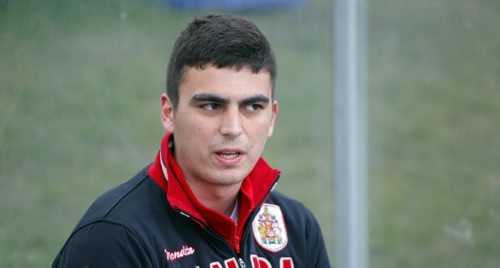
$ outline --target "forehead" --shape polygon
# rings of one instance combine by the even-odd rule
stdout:
[[[179,86],[179,96],[181,100],[184,97],[190,98],[194,95],[204,93],[213,94],[228,98],[242,98],[255,95],[262,95],[271,97],[272,93],[272,85],[270,73],[267,71],[262,71],[255,73],[247,66],[239,68],[234,67],[222,68],[218,68],[212,65],[207,65],[202,68],[194,67],[190,67],[185,70],[183,77]]]

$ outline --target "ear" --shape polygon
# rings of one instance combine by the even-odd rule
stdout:
[[[278,109],[279,109],[278,104],[279,103],[275,100],[274,99],[272,106],[272,114],[271,123],[269,128],[268,137],[271,137],[273,134],[275,123],[277,115]]]
[[[174,131],[174,110],[173,105],[166,93],[161,94],[161,118],[162,124],[167,133],[173,133]]]

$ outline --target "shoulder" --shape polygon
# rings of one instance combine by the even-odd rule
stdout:
[[[266,202],[280,206],[282,210],[291,211],[295,212],[293,213],[298,213],[311,214],[310,210],[301,202],[286,195],[276,191],[273,191],[270,195]]]
[[[130,220],[139,216],[144,216],[149,213],[157,207],[162,207],[164,204],[164,193],[149,177],[147,173],[147,169],[143,169],[130,180],[108,191],[95,200],[85,213],[75,229],[75,231],[87,225],[97,222],[104,221],[119,224],[129,225],[133,223]]]
[[[158,221],[165,222],[165,219],[155,215],[162,215],[161,211],[165,211],[166,202],[164,191],[147,175],[147,169],[144,169],[131,179],[101,195],[89,208],[83,216],[59,253],[54,264],[63,265],[58,267],[79,267],[86,264],[82,262],[90,261],[100,267],[116,267],[121,266],[120,261],[129,260],[125,263],[136,263],[138,267],[147,262],[150,248],[145,241],[151,236],[150,232],[154,232],[156,226],[162,225]]]
[[[54,261],[53,267],[131,267],[150,266],[149,258],[135,235],[132,234],[128,229],[121,225],[111,222],[101,221],[86,226],[80,229],[72,235]]]

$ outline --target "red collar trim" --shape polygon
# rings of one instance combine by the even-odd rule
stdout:
[[[230,243],[237,252],[239,252],[239,240],[243,234],[245,224],[252,212],[266,199],[276,182],[280,174],[279,170],[270,167],[261,157],[254,168],[243,182],[240,190],[239,201],[239,224],[237,224],[229,217],[219,212],[204,206],[195,196],[187,184],[180,168],[177,164],[168,145],[173,136],[172,134],[166,134],[162,141],[160,151],[157,155],[155,161],[149,168],[148,173],[153,179],[166,193],[166,197],[174,210],[183,212],[194,218],[202,226],[207,225]],[[165,167],[166,167],[168,180],[165,177],[162,168],[162,159]]]

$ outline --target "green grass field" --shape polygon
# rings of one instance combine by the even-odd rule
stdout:
[[[102,192],[127,179],[153,160],[163,133],[159,118],[159,96],[164,89],[166,64],[173,42],[188,21],[204,12],[180,12],[139,0],[34,1],[0,0],[0,267],[47,267],[88,205]],[[370,209],[370,249],[371,267],[416,267],[495,268],[500,262],[500,125],[498,118],[500,112],[500,38],[496,29],[500,23],[500,4],[493,1],[412,1],[376,0],[370,2],[369,24]],[[277,96],[280,106],[276,131],[265,154],[269,162],[284,171],[278,189],[301,200],[312,209],[320,221],[331,256],[333,251],[333,196],[331,144],[331,9],[329,1],[308,1],[299,9],[246,13],[267,35],[276,52],[279,66]]]

